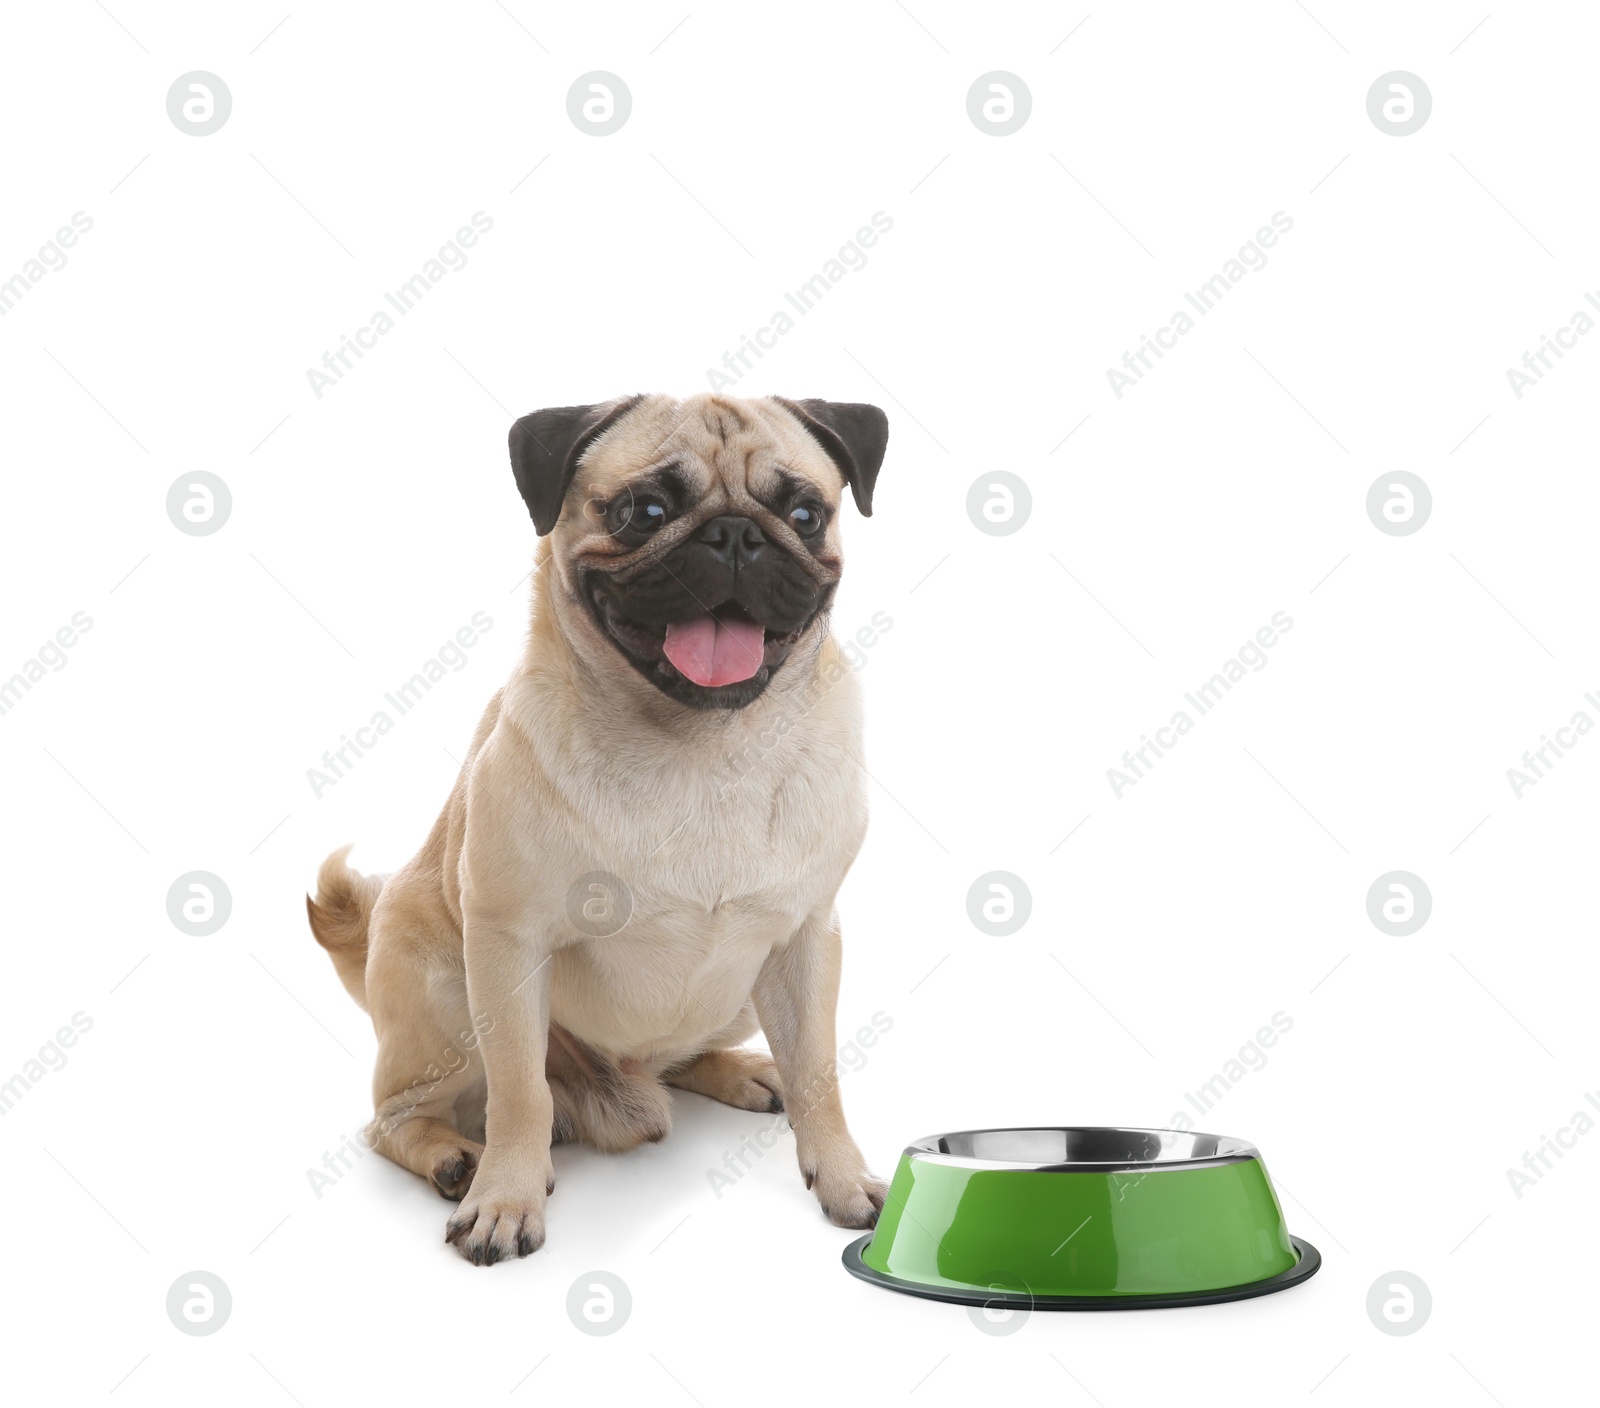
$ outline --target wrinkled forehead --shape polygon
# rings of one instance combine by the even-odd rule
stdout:
[[[730,499],[771,500],[798,479],[807,483],[829,507],[837,506],[843,491],[842,477],[832,461],[792,415],[775,402],[702,395],[683,402],[666,396],[649,398],[618,422],[585,456],[578,478],[588,496],[607,497],[641,474],[673,464],[699,498],[719,490]]]

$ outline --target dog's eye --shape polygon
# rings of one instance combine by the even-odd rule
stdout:
[[[803,503],[791,509],[788,516],[789,523],[796,533],[803,537],[815,536],[821,529],[825,520],[823,511],[820,506],[809,503]]]
[[[640,495],[629,495],[613,505],[608,515],[612,533],[625,533],[637,537],[649,536],[666,523],[671,516],[668,505],[662,499]]]

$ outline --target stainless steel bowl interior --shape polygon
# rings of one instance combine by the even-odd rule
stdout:
[[[905,1150],[908,1157],[972,1168],[1100,1172],[1124,1170],[1152,1171],[1213,1166],[1259,1157],[1257,1149],[1242,1139],[1205,1133],[1118,1127],[1038,1127],[966,1131],[935,1135],[915,1142]]]

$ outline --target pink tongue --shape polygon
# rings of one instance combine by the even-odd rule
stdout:
[[[736,620],[719,621],[709,614],[687,622],[668,625],[664,645],[666,657],[684,676],[700,686],[721,686],[750,679],[763,664],[764,630],[760,625]]]

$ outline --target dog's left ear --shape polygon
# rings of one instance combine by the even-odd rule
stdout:
[[[516,482],[540,537],[549,533],[559,521],[563,503],[584,453],[596,439],[644,399],[641,394],[603,403],[538,410],[516,420],[509,434],[510,459]]]
[[[836,464],[851,489],[859,511],[864,516],[871,516],[874,486],[886,449],[888,437],[887,417],[881,409],[871,404],[834,402],[814,398],[797,401],[774,397],[777,402],[795,415]]]

